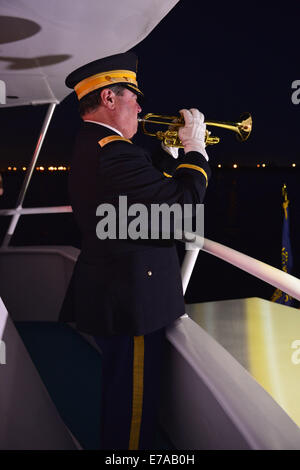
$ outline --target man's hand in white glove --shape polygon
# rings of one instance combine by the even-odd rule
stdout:
[[[204,115],[197,109],[193,108],[189,110],[185,109],[180,110],[180,112],[184,118],[185,123],[184,127],[180,127],[178,134],[181,141],[184,147],[185,154],[191,151],[196,151],[201,153],[206,159],[208,161],[209,158],[206,152],[205,147],[205,139],[206,125],[204,122]]]

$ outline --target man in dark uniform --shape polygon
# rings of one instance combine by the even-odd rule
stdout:
[[[117,221],[120,214],[119,196],[126,196],[128,208],[139,202],[150,210],[153,204],[197,204],[203,201],[210,173],[204,141],[205,130],[204,117],[197,109],[181,111],[186,123],[179,134],[184,147],[185,157],[180,163],[164,152],[163,160],[172,160],[174,169],[173,177],[168,177],[155,167],[149,154],[130,140],[137,131],[138,123],[137,119],[141,109],[138,100],[141,95],[136,79],[136,56],[132,53],[124,53],[98,60],[81,67],[69,75],[66,80],[67,86],[75,89],[79,100],[81,117],[84,121],[76,142],[69,183],[70,196],[74,214],[82,234],[82,249],[74,270],[60,316],[60,321],[75,322],[79,330],[94,336],[102,352],[103,374],[102,421],[102,449],[151,449],[155,427],[157,394],[165,339],[164,328],[183,314],[185,310],[178,257],[174,241],[161,239],[132,239],[123,235],[109,236],[105,239],[99,239],[95,230],[100,219],[96,209],[103,204],[109,204],[115,208]]]

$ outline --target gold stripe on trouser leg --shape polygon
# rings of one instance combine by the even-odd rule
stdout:
[[[132,413],[130,433],[129,446],[129,450],[138,450],[139,446],[140,431],[142,418],[143,398],[144,367],[144,336],[134,336],[134,346],[133,369],[133,388],[132,409]]]

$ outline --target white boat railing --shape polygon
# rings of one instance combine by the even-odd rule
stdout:
[[[0,216],[9,216],[17,214],[20,216],[23,215],[44,214],[49,213],[65,213],[72,212],[72,207],[70,206],[53,206],[49,207],[43,207],[25,208],[21,207],[14,209],[4,209],[0,210]]]
[[[185,293],[195,263],[200,249],[231,264],[248,273],[281,290],[285,293],[298,300],[300,300],[300,280],[297,278],[285,272],[249,256],[211,240],[203,238],[197,235],[193,234],[195,237],[194,245],[195,249],[187,250],[182,266],[182,271],[183,289]],[[190,238],[192,234],[188,233],[186,234]]]
[[[181,270],[183,286],[183,292],[185,293],[197,259],[200,250],[204,251],[232,265],[281,290],[295,299],[300,300],[300,280],[296,277],[247,255],[214,241],[186,232],[184,234],[190,239],[191,235],[195,235],[195,241],[193,244],[189,243],[189,247],[194,249],[187,249]],[[0,216],[18,214],[18,216],[23,215],[54,213],[68,213],[72,212],[72,206],[54,206],[52,207],[22,208],[16,209],[6,209],[0,210]],[[2,245],[2,249],[8,248],[8,246]]]
[[[8,246],[13,235],[17,224],[22,213],[22,206],[35,166],[37,161],[48,129],[55,109],[57,103],[50,103],[48,108],[36,146],[30,163],[28,168],[17,200],[16,207],[12,213],[13,216],[3,241],[2,247],[6,247]],[[1,215],[7,215],[6,213]]]

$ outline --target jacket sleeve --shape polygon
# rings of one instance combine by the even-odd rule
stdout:
[[[101,175],[101,188],[99,188],[99,196],[101,200],[115,199],[120,195],[127,195],[129,204],[140,203],[147,204],[161,204],[166,203],[170,205],[174,203],[185,204],[199,204],[203,202],[204,197],[211,172],[207,161],[199,152],[188,152],[181,161],[175,160],[176,165],[173,171],[173,177],[166,177],[155,167],[147,157],[144,150],[131,143],[116,141],[109,144],[99,150],[99,171]]]
[[[184,159],[184,154],[180,148],[178,158],[173,157],[160,146],[159,146],[157,150],[150,156],[154,167],[158,169],[162,173],[166,176],[173,176],[177,166],[179,161],[181,163]]]

